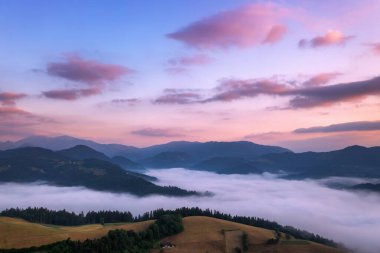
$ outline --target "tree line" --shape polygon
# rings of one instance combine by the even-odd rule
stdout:
[[[159,240],[165,237],[176,234],[183,231],[182,217],[177,214],[165,214],[160,217],[144,231],[137,233],[131,230],[128,231],[120,229],[109,231],[107,235],[97,239],[81,241],[73,241],[69,239],[62,241],[38,247],[34,247],[21,249],[12,249],[0,250],[0,253],[62,253],[149,253],[156,243]]]
[[[58,225],[69,226],[73,226],[89,224],[107,223],[126,222],[132,222],[135,220],[131,212],[109,211],[90,211],[85,214],[82,212],[78,214],[64,210],[50,210],[46,208],[32,208],[31,207],[24,209],[16,208],[12,208],[4,210],[0,213],[1,216],[20,218],[31,222]]]
[[[297,239],[307,240],[335,247],[339,245],[332,240],[323,237],[317,234],[311,233],[307,231],[298,229],[291,226],[285,226],[281,225],[276,222],[257,217],[239,216],[234,216],[210,209],[201,209],[197,207],[188,208],[184,207],[173,210],[169,210],[159,209],[142,214],[135,217],[129,212],[111,211],[92,211],[85,214],[82,213],[78,214],[64,210],[56,211],[43,208],[29,208],[25,209],[13,208],[4,210],[0,214],[2,216],[22,218],[28,221],[58,225],[79,225],[101,223],[134,222],[157,219],[163,215],[168,214],[178,214],[183,217],[192,216],[204,216],[216,218],[243,224],[278,231],[292,236]]]

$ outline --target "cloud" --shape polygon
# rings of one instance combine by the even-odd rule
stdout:
[[[74,81],[87,84],[88,85],[96,85],[103,84],[107,82],[111,82],[118,79],[124,75],[134,72],[130,69],[120,65],[102,63],[94,60],[87,60],[77,55],[73,54],[66,54],[64,57],[64,61],[58,62],[49,62],[47,65],[47,72],[49,75],[59,77],[67,80]]]
[[[185,136],[183,132],[178,129],[171,129],[173,128],[168,129],[164,129],[148,128],[143,128],[145,129],[141,129],[130,132],[135,135],[138,135],[146,137],[183,137]]]
[[[212,58],[207,55],[203,54],[195,54],[197,55],[189,56],[185,56],[181,57],[173,58],[168,61],[168,64],[175,66],[185,66],[202,65],[207,64],[212,61]]]
[[[293,108],[307,108],[319,106],[326,106],[338,103],[356,100],[364,98],[368,96],[375,95],[377,96],[380,95],[380,77],[375,77],[375,78],[367,80],[355,82],[331,85],[327,86],[312,87],[289,90],[286,95],[295,95],[296,97],[290,100],[290,106]]]
[[[192,90],[171,89],[168,89],[164,90],[164,94],[160,96],[156,99],[153,102],[157,104],[189,104],[199,102],[201,98],[201,96],[198,91]]]
[[[111,100],[112,105],[113,104],[120,105],[126,105],[133,106],[137,104],[142,102],[141,99],[135,98],[131,98],[127,99],[115,99]]]
[[[2,117],[7,118],[17,116],[28,116],[32,114],[28,112],[18,108],[14,107],[0,107],[0,114]]]
[[[204,102],[222,101],[227,102],[238,99],[250,97],[254,97],[260,95],[278,95],[282,93],[287,91],[288,88],[284,85],[282,85],[270,80],[247,80],[230,79],[226,80],[223,80],[220,85],[216,87],[217,92],[214,96],[203,101]]]
[[[267,35],[268,36],[264,39],[263,43],[275,43],[281,40],[285,35],[287,31],[287,27],[283,25],[277,25],[273,26]]]
[[[220,12],[211,16],[198,20],[175,32],[168,34],[167,37],[180,41],[192,47],[201,49],[226,48],[236,47],[237,48],[247,48],[259,44],[264,41],[272,43],[281,39],[284,33],[285,25],[277,25],[285,16],[289,16],[289,10],[274,4],[268,3],[257,3],[247,5],[234,9]]]
[[[88,88],[86,89],[72,89],[56,90],[52,90],[43,92],[43,95],[48,98],[66,100],[76,100],[82,97],[92,96],[93,95],[100,94],[102,91],[98,88]]]
[[[78,88],[49,90],[42,92],[43,96],[53,99],[70,100],[76,100],[83,97],[91,96],[103,93],[106,88],[107,84],[111,83],[121,78],[123,76],[134,72],[130,69],[120,65],[111,64],[107,64],[92,60],[87,60],[75,54],[66,54],[64,57],[64,61],[58,62],[51,62],[47,64],[47,69],[46,71],[49,75],[72,81],[79,83],[82,87]]]
[[[16,104],[15,101],[23,98],[27,96],[26,94],[22,93],[21,93],[4,92],[0,93],[0,103],[5,106],[14,106]]]
[[[262,175],[219,175],[214,173],[180,169],[165,169],[161,170],[150,170],[147,174],[159,178],[158,185],[172,185],[191,190],[214,192],[214,196],[198,197],[194,196],[186,197],[149,196],[141,198],[126,194],[117,194],[90,190],[82,187],[60,187],[37,184],[22,184],[10,183],[0,184],[0,209],[15,207],[41,206],[56,210],[64,209],[78,213],[82,211],[99,210],[127,210],[136,215],[158,208],[172,209],[184,206],[191,207],[209,208],[234,215],[253,216],[276,221],[283,225],[291,225],[345,243],[348,247],[359,248],[359,252],[366,253],[376,253],[380,251],[380,242],[378,238],[380,231],[380,196],[375,194],[364,194],[327,188],[324,181],[312,180],[297,181],[280,179],[268,174]],[[334,178],[327,181],[342,182],[347,183],[346,179]],[[353,182],[359,182],[351,179],[348,183]]]
[[[377,56],[380,56],[380,43],[370,43],[369,46],[370,47],[373,54]]]
[[[13,106],[2,106],[0,109],[0,128],[1,138],[8,138],[10,139],[19,138],[38,133],[43,133],[48,129],[47,124],[54,124],[58,122],[55,120],[44,116],[40,116],[35,114]]]
[[[305,39],[301,39],[298,44],[300,48],[308,48],[306,47],[314,48],[330,46],[336,46],[336,45],[340,46],[345,45],[346,42],[354,38],[354,36],[348,36],[344,35],[341,31],[334,30],[330,30],[324,35],[315,37],[309,40]]]
[[[337,132],[358,131],[365,131],[376,130],[380,130],[380,121],[359,121],[357,122],[350,122],[337,124],[333,124],[328,126],[321,126],[306,128],[302,128],[294,130],[295,133],[332,133]]]
[[[340,75],[342,74],[338,72],[328,72],[326,73],[321,73],[316,75],[312,77],[308,80],[303,83],[304,86],[318,86],[326,84]]]
[[[290,97],[289,106],[281,109],[286,109],[309,108],[323,106],[330,106],[342,102],[356,101],[371,96],[380,96],[380,77],[376,77],[368,80],[346,83],[323,86],[311,86],[314,85],[320,85],[336,77],[340,73],[326,73],[317,75],[306,82],[302,87],[294,86],[292,82],[288,82],[271,79],[248,79],[244,80],[236,79],[224,79],[212,91],[214,94],[205,99],[200,90],[184,90],[168,89],[163,92],[165,93],[152,102],[159,104],[188,104],[218,102],[229,102],[246,98],[252,98],[260,95]],[[279,109],[277,106],[273,108]]]

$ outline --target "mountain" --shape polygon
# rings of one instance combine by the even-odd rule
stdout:
[[[71,148],[78,145],[84,145],[104,154],[109,157],[120,156],[130,159],[134,161],[150,158],[161,153],[170,152],[181,152],[193,157],[196,161],[200,161],[214,157],[221,156],[251,158],[271,153],[292,152],[289,150],[281,147],[261,145],[246,141],[230,142],[195,142],[179,141],[142,148],[140,148],[118,144],[101,144],[93,141],[75,138],[68,136],[49,137],[39,136],[32,136],[15,142],[0,145],[0,149],[6,149],[24,147],[40,147],[56,151]]]
[[[139,149],[139,154],[145,158],[154,156],[161,153],[168,152],[180,152],[185,153],[190,156],[199,161],[219,156],[235,157],[248,158],[252,158],[271,153],[275,153],[292,152],[289,150],[281,147],[273,146],[269,146],[261,145],[246,141],[228,142],[192,142],[181,141],[177,142],[171,142],[166,144],[156,145],[149,147]],[[125,155],[128,157],[128,151]]]
[[[236,157],[215,157],[208,159],[204,160],[191,166],[192,169],[208,171],[211,171],[222,174],[239,174],[258,173],[262,173],[263,171],[257,168],[252,164],[250,160],[242,158]]]
[[[264,171],[273,172],[283,171],[289,174],[288,178],[319,178],[335,176],[344,177],[380,178],[380,147],[375,147],[369,148],[358,146],[352,146],[341,150],[326,152],[285,153],[279,154],[270,154],[254,159],[253,164]]]
[[[84,145],[78,145],[71,148],[63,150],[56,152],[66,157],[77,160],[90,159],[98,159],[107,161],[111,159],[105,155],[104,154]]]
[[[350,187],[350,189],[355,190],[359,190],[368,191],[379,192],[380,194],[380,184],[366,183],[361,183],[363,184],[358,184]]]
[[[171,195],[180,196],[196,194],[195,192],[191,192],[175,187],[164,187],[158,186],[144,179],[144,175],[137,176],[137,173],[126,171],[118,166],[107,161],[96,159],[73,160],[63,155],[59,152],[55,152],[47,149],[32,147],[14,149],[0,152],[0,181],[5,182],[18,182],[25,183],[41,181],[60,186],[83,186],[92,189],[104,191],[119,192],[127,192],[139,196],[153,194]]]
[[[111,162],[127,170],[135,170],[133,171],[143,170],[145,169],[144,166],[129,159],[122,156],[116,156],[111,159]]]
[[[194,163],[194,158],[186,153],[180,152],[162,152],[150,158],[138,161],[141,163],[146,167],[151,168],[168,168],[183,167],[187,167]]]
[[[69,136],[45,137],[47,136],[31,136],[12,143],[12,145],[8,144],[6,148],[2,148],[0,144],[0,148],[4,150],[6,149],[24,147],[40,147],[48,149],[55,151],[71,148],[78,145],[84,145],[103,153],[110,157],[111,157],[123,154],[125,152],[131,152],[134,150],[138,150],[138,148],[119,144],[102,144],[89,140],[81,139]]]

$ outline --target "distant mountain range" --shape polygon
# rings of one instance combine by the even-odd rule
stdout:
[[[369,148],[358,146],[353,146],[340,150],[328,152],[314,152],[294,153],[287,149],[274,146],[266,146],[244,141],[234,142],[175,142],[143,148],[139,148],[115,144],[100,144],[92,141],[78,139],[66,136],[56,137],[40,137],[36,136],[24,139],[13,143],[9,142],[3,142],[0,147],[36,146],[53,147],[57,152],[50,151],[57,155],[73,160],[86,161],[90,160],[103,161],[103,165],[114,166],[128,170],[130,174],[151,181],[155,179],[139,173],[146,168],[153,169],[181,167],[196,170],[210,171],[223,174],[242,174],[271,172],[283,174],[286,179],[324,178],[333,176],[342,177],[380,178],[380,147]],[[378,185],[359,185],[354,189],[378,189]],[[67,148],[70,144],[75,144],[75,146]]]
[[[198,193],[184,190],[177,187],[165,187],[159,186],[147,180],[147,176],[133,172],[127,171],[108,161],[107,157],[103,154],[84,146],[77,146],[71,149],[55,152],[47,149],[36,147],[29,147],[0,151],[0,181],[5,182],[16,182],[25,183],[42,181],[51,184],[61,186],[83,186],[92,189],[104,191],[131,193],[140,196],[152,194],[157,194],[177,196],[197,195]],[[96,157],[91,157],[93,153]]]
[[[217,156],[234,156],[251,158],[266,154],[273,153],[292,152],[289,150],[281,147],[261,145],[246,141],[232,142],[192,142],[182,141],[172,142],[165,144],[150,146],[151,147],[140,148],[118,144],[101,144],[93,141],[75,138],[68,136],[49,137],[41,136],[33,136],[14,142],[0,142],[0,149],[4,150],[13,148],[26,147],[40,147],[56,151],[71,148],[75,146],[82,145],[89,147],[110,157],[120,156],[134,160],[141,160],[152,157],[161,153],[168,152],[180,152],[185,153],[190,156],[199,161]]]

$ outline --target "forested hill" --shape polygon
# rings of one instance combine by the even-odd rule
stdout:
[[[83,186],[92,189],[104,191],[131,193],[138,196],[153,194],[157,194],[179,196],[193,195],[198,193],[192,191],[188,191],[175,187],[164,187],[158,186],[146,180],[141,176],[136,173],[131,173],[108,161],[96,159],[87,159],[81,160],[68,158],[60,153],[41,148],[20,148],[18,149],[8,150],[0,152],[0,181],[5,182],[17,182],[26,183],[39,181],[43,181],[53,185],[62,186]]]
[[[170,214],[166,215],[162,215],[144,231],[137,233],[132,230],[127,231],[122,229],[110,230],[107,235],[97,239],[80,241],[74,241],[69,238],[66,240],[53,243],[37,247],[24,248],[18,249],[0,249],[0,253],[122,253],[148,253],[160,239],[179,233],[184,230],[183,229],[182,217],[177,214]]]
[[[198,216],[205,216],[257,227],[273,230],[293,236],[294,238],[312,241],[334,247],[338,245],[333,241],[313,233],[295,228],[291,226],[285,226],[281,225],[276,222],[256,217],[238,216],[234,216],[217,211],[208,209],[203,210],[197,207],[189,208],[183,207],[173,210],[169,210],[159,209],[152,211],[133,217],[131,213],[127,211],[99,211],[97,212],[91,211],[85,214],[82,213],[78,214],[64,210],[56,211],[43,208],[29,208],[25,209],[13,208],[4,210],[0,212],[0,216],[12,217],[17,218],[21,218],[31,222],[59,225],[78,225],[100,223],[133,222],[145,221],[150,220],[155,220],[166,215],[180,215],[181,217]]]

